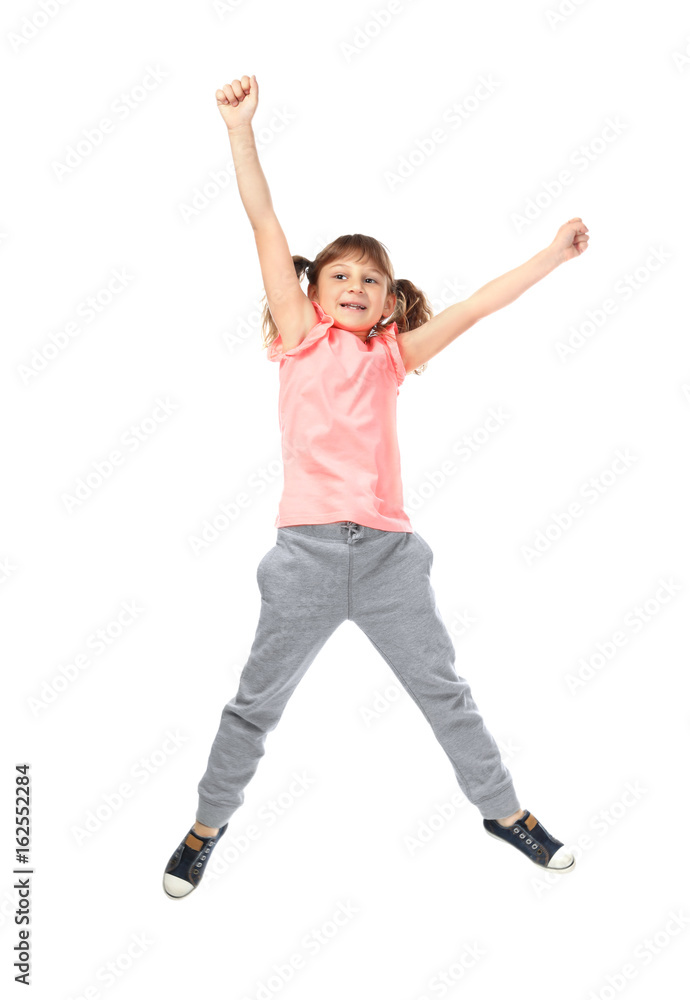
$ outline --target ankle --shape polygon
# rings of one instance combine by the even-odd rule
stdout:
[[[508,817],[502,818],[498,818],[497,821],[500,825],[505,826],[510,826],[514,822],[523,818],[525,810],[524,809],[520,809]]]
[[[192,830],[199,836],[205,838],[205,837],[214,836],[219,832],[219,828],[208,827],[195,820]]]

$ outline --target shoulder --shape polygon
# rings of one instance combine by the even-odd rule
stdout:
[[[268,347],[267,354],[268,360],[279,361],[284,357],[293,356],[301,352],[306,351],[323,339],[334,322],[334,318],[325,313],[319,303],[311,300],[314,316],[314,324],[299,344],[287,350],[283,350],[282,339],[280,333]]]
[[[402,384],[407,374],[406,367],[402,356],[398,339],[400,335],[398,331],[397,323],[394,321],[382,329],[382,339],[389,348],[391,358],[398,386]]]

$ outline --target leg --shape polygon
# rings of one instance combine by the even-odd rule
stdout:
[[[337,559],[331,561],[323,546],[314,551],[301,543],[299,537],[279,533],[277,543],[262,559],[256,572],[262,598],[260,616],[253,644],[240,678],[237,692],[222,710],[219,728],[211,748],[206,771],[198,785],[199,802],[196,816],[199,833],[221,827],[244,801],[243,790],[255,772],[265,749],[266,736],[277,724],[291,695],[326,641],[347,616],[347,580],[342,575],[342,566]]]
[[[508,817],[498,818],[496,821],[502,826],[508,827],[517,820],[521,820],[525,814],[525,810],[520,808],[514,813]]]
[[[416,533],[402,533],[368,552],[366,545],[356,552],[356,575],[352,585],[355,598],[353,619],[381,654],[424,714],[441,746],[451,761],[459,786],[469,801],[477,807],[484,818],[508,817],[520,808],[510,773],[501,760],[497,744],[485,726],[466,680],[455,671],[455,652],[451,638],[438,612],[430,577],[433,554],[427,543]]]

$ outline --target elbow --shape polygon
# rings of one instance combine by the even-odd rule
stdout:
[[[487,308],[487,301],[473,295],[459,304],[462,306],[462,332],[470,328],[492,311],[491,309]]]

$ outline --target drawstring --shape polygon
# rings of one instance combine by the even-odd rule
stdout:
[[[349,521],[342,523],[342,528],[348,530],[348,535],[347,540],[348,544],[352,543],[357,538],[361,537],[361,526],[354,522]]]

